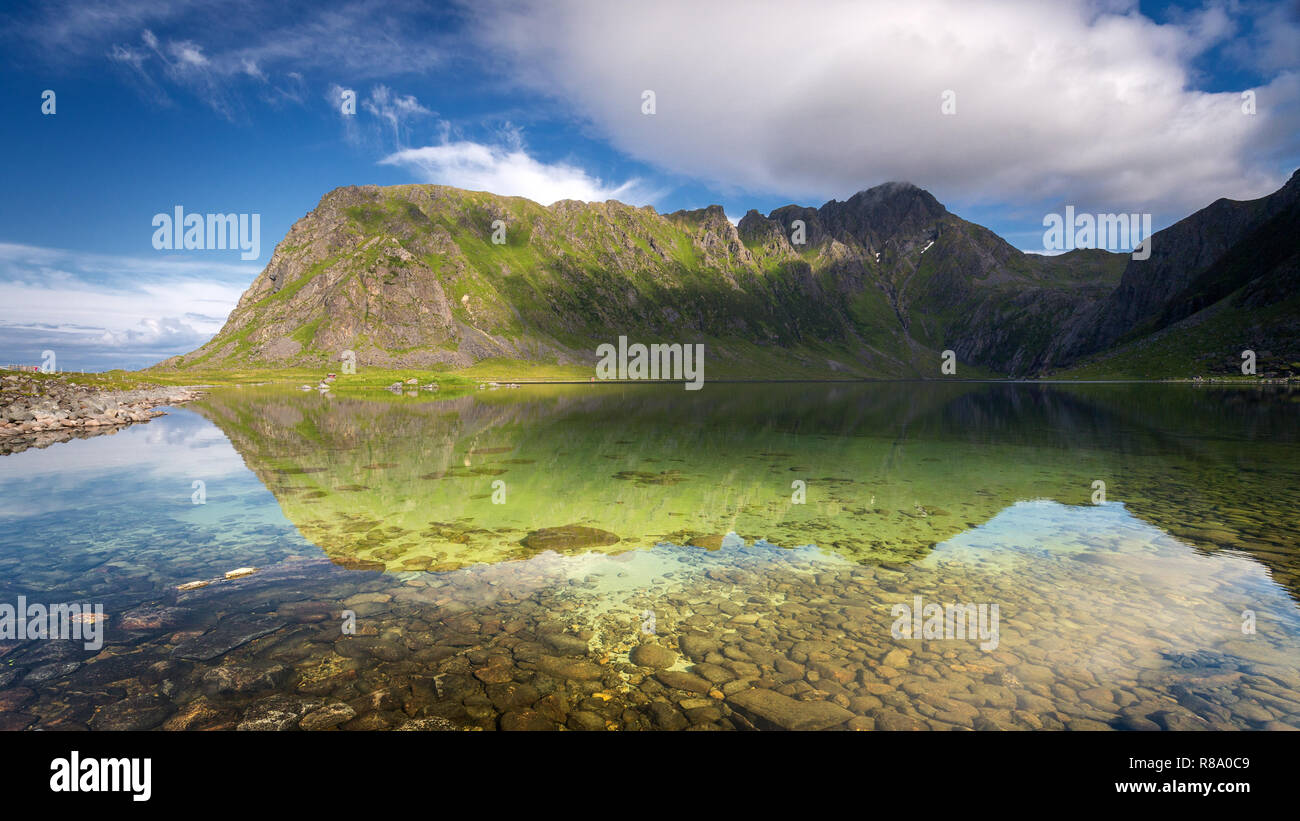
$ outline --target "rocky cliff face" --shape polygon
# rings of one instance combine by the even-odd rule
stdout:
[[[1265,276],[1289,259],[1295,265],[1300,224],[1296,212],[1300,199],[1300,171],[1296,172],[1285,186],[1273,194],[1257,200],[1243,202],[1221,199],[1154,235],[1149,259],[1127,261],[1119,286],[1107,297],[1063,331],[1046,358],[1070,361],[1152,333],[1187,318],[1237,291],[1253,280]],[[1218,288],[1207,290],[1204,276],[1213,269],[1231,267],[1235,258],[1250,258],[1249,270],[1236,272],[1230,283],[1220,280]]]
[[[1214,288],[1199,279],[1251,236],[1277,245],[1294,218],[1296,178],[1281,192],[1253,203],[1219,202],[1155,236],[1151,260],[1141,264],[1122,254],[1080,250],[1054,257],[1023,254],[990,231],[951,214],[930,193],[906,183],[889,183],[816,208],[788,205],[764,216],[753,210],[733,227],[719,206],[664,215],[616,202],[539,205],[528,200],[430,185],[344,187],[333,191],[291,229],[217,336],[197,351],[162,364],[179,368],[289,364],[329,365],[350,349],[362,365],[463,367],[493,357],[565,363],[594,363],[596,346],[624,334],[635,341],[706,343],[714,373],[772,375],[773,365],[802,375],[939,376],[940,351],[954,350],[967,375],[1035,375],[1101,352],[1159,322],[1174,301],[1205,309],[1187,294],[1220,297],[1242,274],[1218,274]]]
[[[1300,174],[1298,170],[1284,187],[1263,198],[1243,202],[1221,199],[1154,235],[1150,260],[1128,260],[1117,289],[1064,325],[1035,366],[1041,368],[1092,361],[1094,372],[1112,371],[1131,376],[1186,376],[1239,373],[1241,351],[1251,349],[1262,358],[1259,375],[1300,374],[1300,242]]]

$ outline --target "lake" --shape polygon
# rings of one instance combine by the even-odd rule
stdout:
[[[450,396],[375,393],[362,398],[270,387],[221,388],[154,421],[101,436],[0,457],[0,604],[82,602],[103,605],[102,642],[0,637],[0,727],[7,729],[453,729],[1300,729],[1300,392],[1283,388],[1172,384],[900,383],[708,384],[698,393],[669,385],[535,385]]]

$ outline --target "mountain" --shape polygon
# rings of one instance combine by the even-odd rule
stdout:
[[[1043,361],[1078,362],[1083,374],[1095,372],[1142,376],[1240,373],[1242,350],[1256,351],[1259,375],[1300,374],[1300,205],[1300,174],[1298,170],[1280,190],[1263,198],[1244,202],[1221,199],[1154,235],[1150,260],[1128,262],[1116,290],[1079,322],[1064,330]]]
[[[1172,334],[1178,350],[1197,343],[1195,328],[1215,311],[1285,304],[1278,316],[1255,322],[1259,333],[1214,338],[1206,350],[1191,350],[1186,369],[1224,367],[1256,338],[1267,341],[1267,366],[1299,360],[1294,306],[1297,174],[1280,192],[1249,203],[1222,200],[1153,236],[1150,261],[1098,250],[1078,250],[1052,257],[1022,253],[987,229],[953,215],[928,192],[907,183],[887,183],[817,208],[787,205],[764,216],[752,210],[734,226],[719,206],[667,214],[623,204],[561,201],[545,207],[528,200],[433,185],[343,187],[332,191],[291,229],[216,336],[198,350],[159,364],[170,369],[337,364],[343,351],[354,351],[359,365],[459,369],[489,359],[593,366],[597,346],[623,335],[632,341],[706,344],[706,376],[795,376],[938,377],[942,350],[955,351],[961,376],[1038,376],[1065,367],[1103,368],[1113,352],[1121,368],[1134,357],[1126,346]]]

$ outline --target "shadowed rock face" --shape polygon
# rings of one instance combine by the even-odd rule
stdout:
[[[1229,299],[1239,303],[1254,295],[1257,307],[1295,297],[1297,258],[1300,252],[1293,238],[1300,234],[1300,171],[1296,172],[1285,186],[1267,197],[1243,202],[1221,199],[1152,236],[1151,253],[1149,260],[1129,260],[1114,292],[1063,328],[1043,361],[1067,361],[1106,350],[1118,343],[1153,333]],[[1298,354],[1294,326],[1279,341],[1277,359],[1286,361]],[[1242,333],[1239,350],[1259,338],[1257,333]]]

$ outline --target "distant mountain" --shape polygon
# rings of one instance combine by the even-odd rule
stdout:
[[[790,204],[764,216],[752,210],[733,227],[719,206],[660,215],[651,207],[563,200],[545,208],[529,200],[431,185],[345,187],[332,191],[291,229],[215,338],[196,351],[160,363],[161,367],[188,369],[337,363],[343,351],[354,351],[360,366],[455,368],[498,359],[595,365],[597,346],[625,334],[632,342],[705,343],[707,376],[797,376],[938,377],[942,350],[955,351],[961,376],[1035,376],[1066,368],[1168,368],[1156,377],[1227,371],[1243,348],[1260,345],[1260,370],[1286,368],[1300,358],[1295,300],[1298,173],[1281,191],[1254,202],[1220,201],[1155,235],[1149,261],[1092,249],[1048,257],[1020,252],[989,230],[950,214],[930,193],[907,183],[887,183],[815,209]],[[1224,310],[1244,326],[1200,337],[1196,329]],[[1141,343],[1171,338],[1168,362],[1152,364]]]

